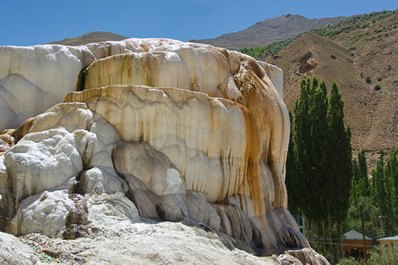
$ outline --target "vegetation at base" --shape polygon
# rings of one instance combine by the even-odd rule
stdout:
[[[398,250],[397,248],[393,249],[389,248],[379,248],[381,249],[373,250],[371,253],[370,259],[368,264],[371,265],[377,265],[381,264],[386,265],[397,265],[398,263]]]
[[[343,101],[336,84],[333,83],[330,95],[328,98],[326,84],[315,79],[304,79],[301,84],[301,94],[295,105],[293,114],[291,115],[292,127],[291,138],[288,153],[286,183],[289,196],[289,209],[294,213],[302,212],[305,216],[307,221],[307,237],[314,247],[328,258],[334,264],[339,252],[332,239],[341,236],[343,232],[343,224],[347,216],[352,178],[352,164],[351,135],[350,128],[344,125]]]
[[[245,48],[239,49],[239,52],[241,52],[250,56],[257,59],[262,59],[265,57],[269,56],[274,55],[283,49],[292,42],[291,38],[290,40],[281,41],[277,42],[267,45],[259,47],[253,48]]]
[[[347,257],[349,258],[344,258],[339,260],[338,265],[361,265],[363,264],[355,259],[356,258],[351,257]]]
[[[378,21],[394,14],[398,11],[395,10],[393,11],[389,11],[375,12],[367,14],[355,16],[349,19],[343,20],[338,23],[334,25],[329,25],[315,30],[313,31],[317,33],[322,36],[332,37],[337,35],[343,32],[348,32],[357,29],[363,29],[367,28],[372,24],[376,23]]]
[[[344,125],[343,101],[335,82],[328,97],[326,85],[314,78],[301,81],[301,94],[294,107],[293,112],[289,113],[292,125],[286,167],[286,184],[288,191],[289,209],[294,214],[303,213],[306,221],[306,237],[314,248],[335,265],[342,255],[343,237],[344,231],[355,230],[362,233],[362,221],[364,224],[365,235],[374,238],[393,236],[398,234],[398,182],[398,151],[393,151],[388,154],[381,154],[373,170],[369,172],[366,159],[365,151],[361,150],[355,159],[352,158],[351,143],[351,135],[349,127]],[[373,264],[398,264],[398,262],[382,261],[385,263],[379,263],[384,256],[383,249],[372,253]],[[350,259],[342,260],[341,264],[361,264]],[[394,257],[386,255],[386,259],[398,258],[398,251]]]
[[[366,160],[363,150],[358,155],[357,159],[353,161],[354,175],[350,199],[350,206],[346,222],[347,229],[353,229],[361,232],[361,216],[359,212],[359,207],[362,207],[365,230],[365,234],[372,238],[378,238],[382,237],[393,236],[398,233],[398,228],[396,225],[398,222],[398,151],[393,151],[386,160],[383,153],[376,163],[375,167],[372,171],[371,178],[367,175]]]
[[[398,263],[398,250],[396,247],[395,249],[389,248],[379,248],[371,251],[370,257],[367,264],[370,265],[397,265]],[[339,260],[338,265],[365,265],[365,261],[361,260],[357,260],[351,257],[347,258],[344,258]]]

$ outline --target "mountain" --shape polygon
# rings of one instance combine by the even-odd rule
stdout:
[[[332,26],[303,34],[295,39],[278,53],[268,56],[265,60],[280,67],[284,70],[284,99],[289,109],[291,109],[300,92],[300,82],[304,77],[315,76],[326,82],[330,88],[332,81],[336,81],[342,93],[345,104],[345,117],[352,130],[352,141],[354,150],[365,149],[369,155],[371,161],[375,159],[379,151],[397,148],[398,138],[398,50],[398,13],[394,11],[385,11],[350,18]]]
[[[73,46],[84,45],[90,43],[96,43],[104,41],[118,41],[129,38],[124,36],[108,32],[91,32],[80,36],[69,38],[64,39],[62,40],[51,42],[51,44],[57,44]]]
[[[224,34],[213,39],[192,40],[195,42],[204,43],[235,50],[243,48],[252,48],[295,37],[304,32],[319,28],[329,24],[335,24],[344,19],[344,17],[313,19],[309,19],[299,15],[293,15],[290,14],[282,16],[264,20],[257,23],[244,30],[232,33]]]

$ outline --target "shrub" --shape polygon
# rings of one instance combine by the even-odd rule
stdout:
[[[282,41],[277,42],[267,45],[255,48],[245,48],[239,49],[239,52],[241,52],[253,57],[257,59],[261,59],[267,56],[274,55],[283,49],[289,44],[292,42],[292,38],[288,40]]]
[[[381,87],[378,83],[376,86],[375,84],[374,90],[376,91],[380,91],[381,89]]]
[[[391,248],[387,247],[385,248],[381,248],[377,250],[373,250],[371,253],[370,259],[369,261],[369,265],[381,265],[379,264],[386,265],[394,265],[398,264],[398,249],[396,248]]]
[[[350,258],[344,258],[340,260],[339,259],[338,265],[362,265],[363,263],[357,260],[352,257],[348,257]]]
[[[372,81],[370,76],[367,76],[365,80],[367,84],[370,84]]]

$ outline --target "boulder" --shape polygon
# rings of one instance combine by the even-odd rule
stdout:
[[[0,232],[0,264],[21,265],[30,265],[41,264],[38,255],[29,247],[21,242],[19,239],[12,235]]]

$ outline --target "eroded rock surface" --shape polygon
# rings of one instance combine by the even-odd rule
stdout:
[[[9,264],[14,265],[18,264],[23,265],[29,265],[40,264],[38,255],[28,246],[22,243],[19,239],[12,235],[0,232],[0,264]]]
[[[98,248],[110,250],[98,255],[102,258],[117,256],[122,249],[111,251],[114,238],[97,241],[98,233],[120,230],[122,240],[132,244],[131,239],[122,233],[124,227],[131,233],[139,231],[140,223],[164,221],[183,222],[218,237],[214,242],[232,249],[237,247],[258,255],[278,254],[289,248],[309,247],[286,207],[285,166],[289,132],[289,116],[281,98],[282,70],[242,54],[210,46],[163,39],[131,39],[120,42],[111,42],[75,47],[52,45],[28,47],[0,47],[0,95],[1,111],[8,118],[1,121],[0,128],[15,127],[25,118],[30,117],[18,129],[4,131],[0,138],[0,228],[16,235],[40,234],[27,240],[43,240],[44,235],[54,239],[45,239],[53,243],[57,240],[75,239],[68,245],[91,249],[76,258],[91,262],[98,262],[91,253],[99,252],[88,245],[98,243]],[[24,103],[31,92],[35,104]],[[166,254],[158,259],[174,262]],[[123,256],[124,262],[131,262],[130,255]],[[186,262],[187,257],[181,254],[181,262]],[[319,258],[312,255],[310,259],[315,261]],[[206,261],[214,258],[202,256]],[[141,225],[150,230],[149,224]],[[241,264],[240,257],[235,263]]]

